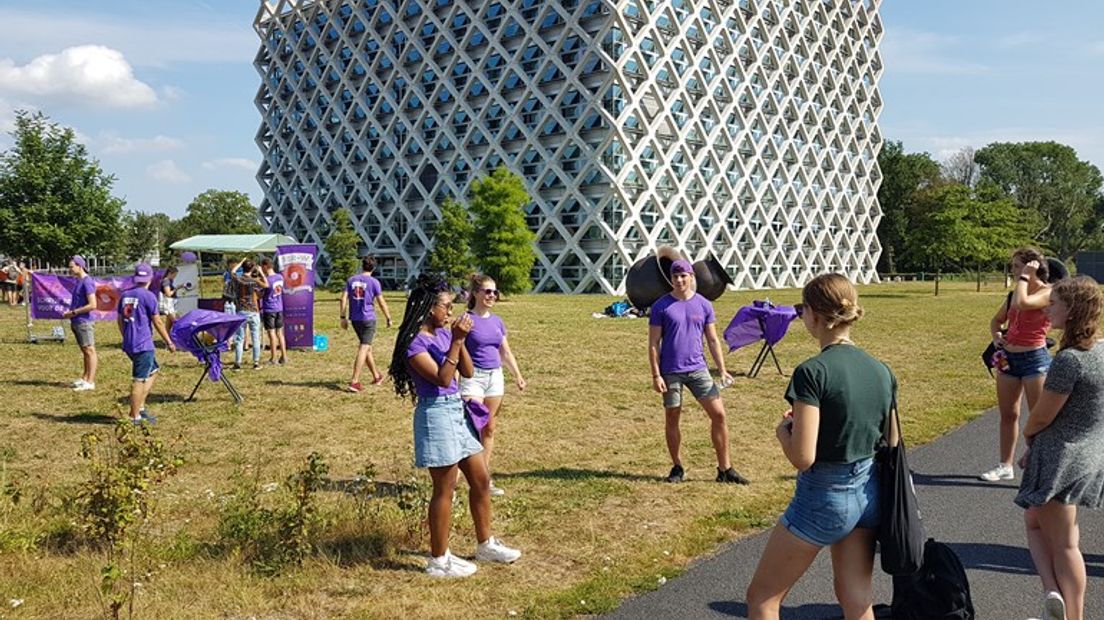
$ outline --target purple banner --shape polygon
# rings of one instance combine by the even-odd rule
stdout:
[[[283,293],[285,336],[288,348],[313,348],[314,341],[313,326],[314,284],[314,269],[317,256],[317,246],[313,244],[278,246],[276,250],[277,264],[284,280],[285,286]]]
[[[72,292],[76,287],[78,281],[75,277],[33,273],[31,283],[31,316],[35,319],[62,319],[65,312],[69,310],[72,298]],[[93,278],[96,285],[95,295],[97,307],[91,314],[94,320],[103,321],[113,321],[116,317],[116,311],[121,294],[134,286],[132,275],[123,277]],[[159,284],[161,272],[157,270],[149,288],[155,292]]]

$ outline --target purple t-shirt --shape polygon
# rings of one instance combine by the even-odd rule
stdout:
[[[136,287],[126,291],[120,299],[117,311],[123,322],[123,340],[122,349],[129,355],[154,350],[154,343],[152,335],[152,317],[158,314],[158,307],[157,298],[145,287]]]
[[[284,308],[282,296],[284,287],[284,280],[281,274],[276,273],[266,277],[268,284],[268,288],[264,290],[262,305],[262,311],[268,313],[273,313],[282,312]]]
[[[349,301],[349,320],[363,322],[376,320],[373,302],[375,298],[382,293],[381,285],[374,277],[361,274],[352,277],[347,281],[346,290]]]
[[[455,377],[448,387],[443,388],[425,379],[409,364],[409,359],[423,352],[428,352],[432,358],[438,365],[442,364],[449,350],[452,341],[451,330],[444,328],[437,328],[433,337],[419,331],[413,340],[407,350],[408,368],[415,387],[415,392],[418,398],[442,396],[458,393],[459,388]]]
[[[506,329],[501,318],[491,313],[485,318],[469,312],[473,322],[472,329],[465,341],[465,345],[470,353],[475,367],[485,370],[495,369],[501,367],[500,347],[506,335]]]
[[[88,302],[87,299],[89,294],[95,295],[96,289],[96,285],[94,279],[87,275],[79,280],[77,285],[73,291],[69,310],[74,310],[86,306]],[[91,313],[84,313],[71,317],[71,324],[86,322],[90,322],[94,320]]]
[[[685,373],[707,368],[703,346],[703,337],[705,326],[716,322],[712,304],[696,292],[689,300],[683,301],[676,298],[671,294],[665,295],[652,306],[650,314],[649,325],[662,327],[659,364],[661,373]]]

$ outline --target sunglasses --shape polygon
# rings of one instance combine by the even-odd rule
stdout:
[[[491,288],[484,288],[479,291],[480,294],[485,295],[492,295],[495,299],[499,299],[499,291],[495,289]]]
[[[795,311],[796,317],[800,318],[804,316],[803,315],[805,310],[805,303],[798,303],[793,306]]]

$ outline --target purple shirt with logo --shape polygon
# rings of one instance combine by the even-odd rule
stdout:
[[[469,312],[473,322],[471,331],[464,342],[470,353],[475,367],[484,370],[491,370],[502,366],[499,349],[506,335],[506,329],[502,320],[497,315],[491,314],[484,318]]]
[[[678,299],[671,294],[665,295],[652,306],[650,314],[649,325],[660,326],[662,330],[660,349],[660,372],[665,374],[691,372],[707,368],[703,346],[703,337],[705,326],[716,322],[712,304],[696,292],[689,300],[683,301]]]
[[[73,291],[70,306],[70,311],[86,306],[88,302],[87,298],[89,294],[95,295],[96,289],[96,284],[94,280],[91,276],[87,275],[80,279]],[[71,317],[71,324],[75,324],[85,322],[90,322],[94,320],[90,312],[77,315]]]
[[[349,301],[349,320],[363,322],[376,320],[373,302],[382,292],[380,282],[373,277],[361,274],[352,277],[347,281],[346,290]]]
[[[123,351],[129,355],[154,350],[154,343],[152,335],[152,317],[158,314],[157,298],[145,287],[136,287],[125,292],[120,299],[117,311],[123,323]]]
[[[455,394],[460,391],[457,382],[454,377],[448,387],[441,387],[429,381],[420,375],[409,363],[409,359],[423,352],[429,353],[431,357],[439,366],[443,363],[451,344],[452,339],[451,330],[444,328],[438,328],[432,337],[420,331],[413,340],[407,350],[408,368],[415,387],[415,392],[418,398],[434,397]]]
[[[268,313],[273,313],[282,312],[284,308],[283,303],[282,295],[284,287],[284,280],[281,274],[275,274],[267,276],[268,288],[264,290],[262,305],[262,311]]]

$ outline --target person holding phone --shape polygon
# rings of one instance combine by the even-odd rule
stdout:
[[[505,391],[503,363],[509,368],[519,391],[524,391],[527,385],[509,344],[506,328],[501,318],[491,311],[500,297],[495,281],[488,276],[477,274],[471,277],[467,307],[474,326],[466,340],[466,345],[472,357],[474,366],[473,376],[469,378],[460,377],[461,397],[466,400],[474,400],[485,405],[491,414],[481,434],[481,442],[484,448],[484,456],[489,471],[493,452],[496,423],[496,416],[501,406]],[[492,477],[490,491],[492,496],[501,496],[505,492],[495,485]]]
[[[998,310],[991,320],[990,329],[994,345],[1002,358],[996,368],[996,383],[998,407],[1000,412],[999,435],[999,462],[995,467],[980,474],[979,479],[989,482],[1015,479],[1013,464],[1020,427],[1019,422],[1022,401],[1025,395],[1029,409],[1035,405],[1043,388],[1045,376],[1052,360],[1045,345],[1050,322],[1044,310],[1050,303],[1051,286],[1047,284],[1048,268],[1045,258],[1039,248],[1025,247],[1015,250],[1011,260],[1011,271],[1018,276],[1011,296]]]
[[[247,325],[250,332],[252,347],[253,370],[261,369],[260,361],[263,344],[261,337],[261,322],[258,299],[260,294],[268,288],[268,282],[259,268],[251,259],[243,258],[231,270],[236,298],[237,314],[245,316],[246,320],[237,331],[235,337],[235,355],[233,369],[240,370],[244,351],[244,341]],[[241,274],[236,273],[241,269]]]

